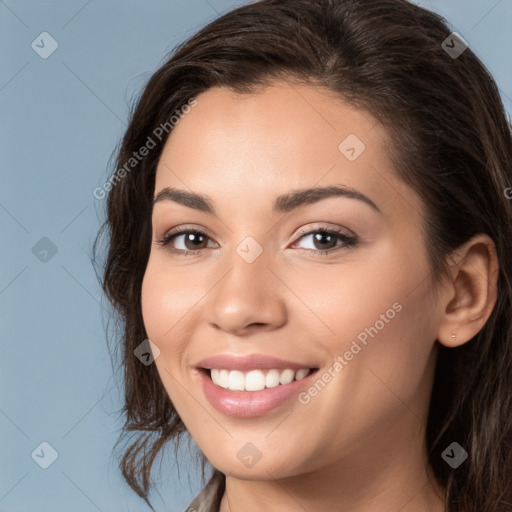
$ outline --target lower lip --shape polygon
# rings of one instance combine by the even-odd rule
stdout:
[[[213,382],[205,371],[199,370],[202,387],[207,399],[216,410],[228,416],[241,417],[253,417],[262,415],[274,409],[300,392],[302,388],[309,385],[311,378],[317,371],[311,371],[307,376],[300,380],[295,380],[288,384],[267,388],[257,391],[234,391],[223,388],[213,383]]]

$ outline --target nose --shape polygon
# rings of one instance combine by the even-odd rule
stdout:
[[[205,310],[207,320],[214,328],[241,336],[257,331],[267,331],[279,328],[285,324],[287,319],[287,314],[283,284],[268,267],[268,259],[262,255],[250,264],[236,254],[230,261],[230,268],[217,283],[208,295]]]

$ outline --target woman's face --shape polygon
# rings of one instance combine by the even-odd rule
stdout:
[[[326,94],[324,89],[278,82],[258,94],[242,96],[220,87],[198,95],[196,106],[180,120],[168,139],[157,167],[153,216],[153,240],[142,289],[143,318],[148,336],[160,351],[155,363],[165,389],[187,428],[204,454],[220,471],[246,479],[266,479],[296,475],[337,465],[369,463],[377,470],[395,458],[409,459],[421,450],[432,381],[438,313],[421,225],[421,203],[416,193],[396,178],[387,155],[389,145],[384,128],[372,116]],[[222,370],[215,385],[202,367]],[[165,247],[157,241],[183,228]],[[271,386],[260,391],[230,390],[244,385],[258,389],[265,384]],[[300,368],[317,370],[290,383],[285,379],[301,377]],[[248,357],[257,354],[281,359],[284,363]],[[228,358],[208,364],[204,359],[220,355]]]

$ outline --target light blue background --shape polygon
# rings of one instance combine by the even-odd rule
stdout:
[[[105,338],[105,303],[90,260],[91,244],[103,218],[104,201],[93,198],[92,190],[104,183],[111,171],[107,161],[123,133],[131,100],[161,63],[169,50],[223,12],[246,2],[223,0],[117,0],[70,0],[66,1],[8,0],[0,3],[0,224],[1,230],[0,291],[2,356],[0,360],[0,512],[141,511],[150,509],[123,482],[111,453],[122,423],[115,413],[121,408],[120,378],[114,379]],[[419,4],[444,15],[477,53],[497,80],[508,113],[512,112],[512,2],[508,0],[422,0]],[[172,450],[167,450],[160,474],[156,463],[153,476],[159,479],[159,488],[150,498],[157,511],[182,512],[203,485],[184,451],[179,480],[172,459]],[[43,440],[48,442],[60,453],[55,463],[43,471],[30,456]],[[43,60],[31,47],[31,42],[45,30],[60,44],[55,53]],[[44,236],[57,246],[57,253],[45,264],[33,255],[32,248]]]

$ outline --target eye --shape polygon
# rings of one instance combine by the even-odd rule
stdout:
[[[348,235],[340,229],[332,228],[318,228],[304,233],[299,237],[298,241],[310,239],[310,247],[305,247],[306,250],[315,252],[323,256],[347,248],[356,246],[358,242],[356,236]],[[294,246],[299,242],[295,242]]]
[[[169,247],[169,250],[174,253],[182,255],[191,255],[196,254],[206,247],[205,242],[210,239],[204,232],[194,229],[188,229],[184,228],[165,235],[156,242],[163,247],[169,246],[172,242],[181,247]]]
[[[307,247],[305,249],[324,256],[347,248],[356,246],[358,242],[357,237],[344,233],[341,229],[327,228],[318,228],[301,234],[298,239],[292,246],[296,246],[299,241],[306,240],[309,236],[313,246]],[[197,254],[208,247],[208,242],[212,240],[207,234],[199,230],[184,227],[165,235],[160,239],[156,243],[166,248],[173,253],[180,255],[193,255]],[[173,244],[175,247],[168,247]]]

